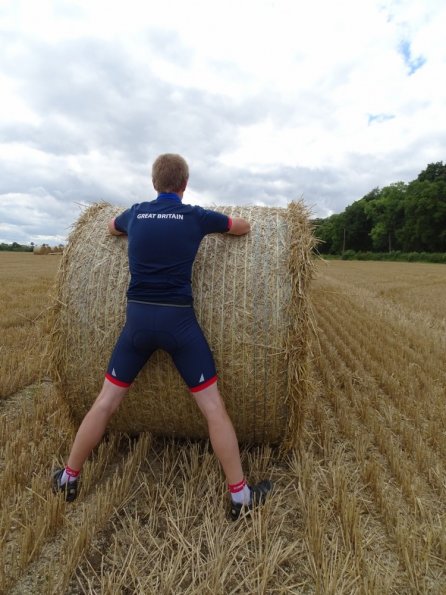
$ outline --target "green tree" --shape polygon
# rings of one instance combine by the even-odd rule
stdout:
[[[404,219],[404,206],[406,198],[407,186],[402,182],[398,182],[383,188],[380,192],[374,199],[367,202],[365,208],[372,222],[370,233],[374,251],[392,251],[400,248],[398,231],[402,224]]]
[[[321,223],[315,225],[315,235],[321,242],[318,247],[319,252],[323,254],[334,254],[342,252],[344,229],[344,213],[341,214],[335,214],[321,221]]]
[[[372,222],[367,211],[367,203],[363,198],[349,206],[345,210],[344,222],[343,247],[342,251],[348,250],[363,251],[369,251],[372,247],[372,242],[370,237],[370,233],[372,228]]]
[[[440,162],[432,163],[427,166],[425,170],[423,170],[418,176],[416,180],[422,182],[426,181],[433,182],[446,182],[446,165],[443,165],[443,161]]]
[[[404,222],[398,234],[404,251],[446,252],[446,182],[439,177],[436,181],[421,180],[417,179],[409,184],[407,197],[404,207]]]
[[[316,236],[322,240],[318,250],[323,253],[340,253],[346,250],[390,252],[397,250],[411,251],[446,252],[446,165],[440,162],[430,164],[418,175],[417,179],[407,184],[400,182],[394,183],[381,189],[375,188],[361,199],[348,206],[343,213],[315,221]]]

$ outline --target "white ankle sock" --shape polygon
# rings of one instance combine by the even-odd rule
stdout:
[[[74,482],[77,478],[79,474],[79,471],[76,472],[68,467],[66,467],[63,473],[60,481],[60,485],[62,486],[64,485],[68,482]]]
[[[251,493],[249,486],[246,483],[245,479],[237,484],[229,485],[230,494],[232,502],[238,504],[248,505],[250,503]]]

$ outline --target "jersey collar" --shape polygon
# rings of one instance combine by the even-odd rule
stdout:
[[[181,198],[175,193],[160,193],[156,199],[157,201],[167,199],[172,200],[175,202],[181,203]]]

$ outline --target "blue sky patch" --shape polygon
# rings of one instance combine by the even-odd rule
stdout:
[[[382,113],[380,114],[368,114],[368,125],[372,124],[373,123],[381,123],[395,118],[395,114],[388,114]]]
[[[403,40],[399,45],[399,53],[403,56],[404,62],[408,69],[409,76],[413,74],[426,63],[426,58],[421,55],[417,57],[412,57],[411,44],[409,40]]]

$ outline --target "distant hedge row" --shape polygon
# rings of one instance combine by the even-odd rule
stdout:
[[[372,261],[393,261],[416,262],[422,262],[441,263],[446,264],[446,253],[411,252],[391,251],[393,252],[364,252],[351,250],[347,250],[341,255],[322,255],[324,259],[332,259]]]
[[[22,245],[15,242],[11,243],[13,244],[1,243],[0,244],[0,251],[5,251],[24,252],[33,252],[33,246]]]

